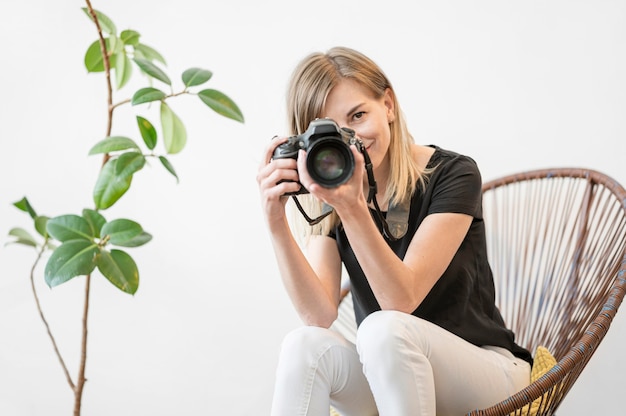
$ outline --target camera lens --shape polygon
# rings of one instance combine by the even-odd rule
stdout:
[[[354,159],[349,147],[342,141],[334,138],[325,141],[321,140],[315,143],[309,151],[307,157],[307,168],[312,178],[321,185],[327,187],[335,187],[340,185],[347,181],[352,175],[354,168]]]
[[[314,168],[319,176],[327,180],[335,180],[343,174],[345,167],[345,161],[342,156],[334,149],[327,148],[319,152],[315,155]]]

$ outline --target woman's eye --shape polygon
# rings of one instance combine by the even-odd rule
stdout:
[[[358,112],[353,115],[353,119],[359,120],[358,119],[362,118],[365,113],[366,112]]]

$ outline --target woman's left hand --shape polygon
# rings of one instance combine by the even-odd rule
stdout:
[[[336,187],[328,188],[316,183],[311,177],[306,166],[306,152],[301,149],[298,157],[297,166],[300,182],[310,193],[318,199],[333,207],[339,215],[357,206],[361,203],[366,204],[366,200],[364,194],[364,186],[366,190],[368,185],[364,183],[364,177],[365,166],[363,154],[357,149],[355,145],[351,145],[350,149],[354,157],[355,167],[352,177],[345,183]]]

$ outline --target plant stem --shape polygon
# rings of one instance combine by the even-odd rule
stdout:
[[[84,305],[82,321],[82,332],[81,355],[77,380],[74,390],[75,395],[74,412],[74,416],[80,416],[83,390],[86,380],[85,376],[87,355],[88,320],[91,274],[86,276]],[[112,128],[113,112],[115,108],[113,105],[113,93],[111,81],[110,61],[103,33],[97,16],[91,4],[90,0],[85,0],[89,12],[92,17],[97,29],[102,57],[105,70],[107,89],[107,123],[106,136],[110,136]],[[110,157],[108,153],[103,156],[102,166],[104,166]]]
[[[191,94],[187,89],[184,90],[177,93],[172,93],[165,96],[160,101],[164,101],[170,98],[180,96],[180,95]],[[117,107],[131,102],[131,99],[125,99],[112,105],[112,109],[118,108]]]
[[[87,353],[88,323],[88,318],[90,291],[90,286],[91,274],[86,276],[84,310],[83,309],[82,327],[81,357],[77,381],[74,391],[75,395],[75,399],[74,416],[80,416],[83,389],[86,380],[85,376]],[[107,125],[106,136],[109,136],[112,129],[112,122],[114,109],[112,99],[112,90],[110,64],[108,52],[106,48],[106,44],[100,24],[94,9],[91,4],[90,0],[85,0],[89,12],[92,17],[97,29],[106,78],[107,90]],[[102,167],[107,162],[109,158],[108,152],[103,158]]]
[[[109,137],[112,130],[113,112],[115,108],[113,104],[113,92],[111,80],[111,72],[109,55],[106,48],[106,44],[100,24],[96,14],[91,4],[90,0],[85,0],[87,5],[88,10],[96,26],[99,38],[100,47],[105,71],[107,90],[107,125],[105,137]],[[108,160],[110,155],[106,154],[104,155],[103,166]]]
[[[32,291],[35,299],[36,304],[40,317],[43,322],[49,337],[51,340],[56,355],[59,360],[68,383],[73,390],[75,389],[75,385],[70,375],[66,365],[59,350],[55,339],[51,331],[48,323],[43,313],[39,299],[36,289],[34,281],[34,272],[36,267],[39,262],[46,247],[47,243],[47,239],[46,239],[38,253],[36,260],[31,269],[30,274],[30,278]]]
[[[81,356],[78,377],[76,386],[74,390],[75,394],[75,399],[74,416],[80,416],[82,397],[83,390],[86,379],[85,376],[87,353],[88,318],[90,291],[90,285],[91,275],[86,275],[85,292],[85,298],[82,322],[82,335]]]

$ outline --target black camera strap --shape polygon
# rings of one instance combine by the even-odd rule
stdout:
[[[386,219],[381,211],[377,202],[376,196],[377,192],[377,185],[374,176],[372,163],[366,150],[361,141],[359,139],[355,144],[364,157],[369,189],[367,200],[368,203],[373,203],[376,217],[382,225],[384,234],[389,240],[394,241],[403,237],[407,231],[410,205],[410,200],[408,199],[399,204],[393,205],[389,207],[389,211]],[[295,195],[291,195],[297,207],[310,226],[316,225],[335,210],[329,205],[324,203],[322,209],[322,213],[317,217],[313,219],[308,216]]]
[[[373,166],[365,148],[361,148],[364,155],[367,174],[368,174],[369,189],[368,203],[372,202],[375,208],[375,214],[382,226],[384,236],[391,241],[395,241],[403,237],[406,233],[408,229],[408,221],[410,205],[410,201],[408,198],[400,204],[390,205],[388,211],[387,216],[383,215],[376,198],[377,188],[373,172]]]
[[[316,225],[320,222],[326,217],[333,212],[333,208],[329,205],[325,203],[323,203],[322,211],[321,215],[313,219],[308,216],[305,211],[301,204],[300,204],[296,195],[291,195],[291,196],[297,207],[303,216],[310,226]]]

